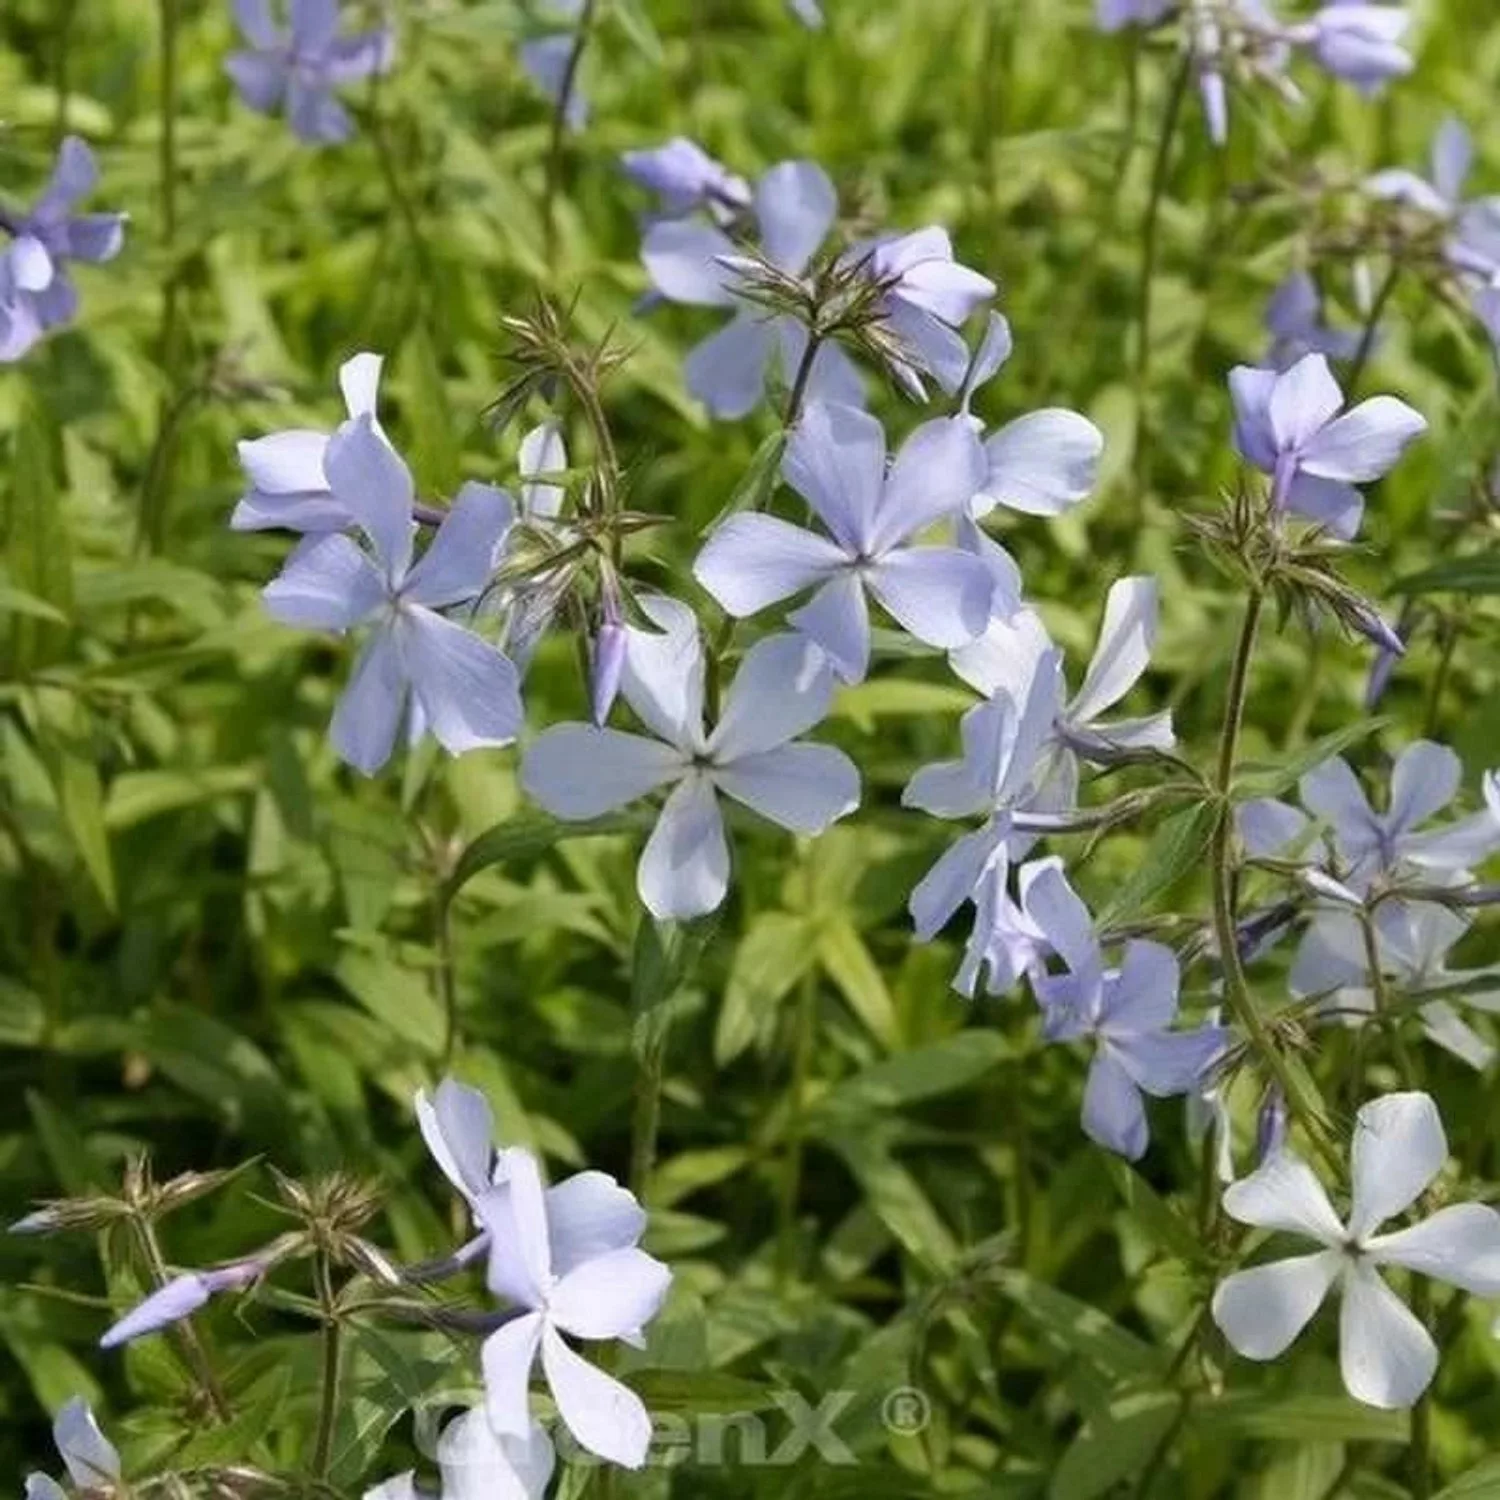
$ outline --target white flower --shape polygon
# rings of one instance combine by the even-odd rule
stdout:
[[[541,1500],[554,1469],[555,1455],[551,1441],[541,1425],[532,1420],[524,1436],[503,1436],[494,1431],[483,1408],[472,1408],[445,1426],[438,1442],[436,1456],[441,1476],[441,1500]],[[421,1500],[413,1471],[404,1472],[365,1492],[364,1500]]]
[[[497,1434],[523,1436],[532,1429],[528,1398],[529,1375],[538,1355],[561,1419],[583,1447],[607,1460],[635,1469],[644,1464],[652,1426],[644,1404],[629,1388],[579,1357],[562,1339],[563,1332],[585,1340],[620,1339],[641,1347],[644,1327],[659,1311],[672,1277],[667,1267],[637,1247],[646,1219],[634,1198],[601,1173],[584,1173],[544,1192],[535,1157],[521,1148],[501,1152],[498,1169],[504,1181],[481,1196],[476,1209],[490,1236],[489,1288],[519,1309],[520,1314],[486,1339],[482,1355],[488,1418]]]
[[[1271,1360],[1283,1353],[1312,1318],[1336,1281],[1341,1286],[1340,1359],[1345,1386],[1353,1397],[1373,1406],[1392,1409],[1412,1406],[1433,1379],[1439,1353],[1430,1335],[1381,1278],[1377,1267],[1395,1266],[1433,1277],[1480,1296],[1500,1295],[1500,1214],[1477,1202],[1448,1206],[1411,1227],[1382,1235],[1375,1232],[1382,1223],[1408,1210],[1438,1174],[1447,1156],[1447,1143],[1435,1103],[1426,1093],[1390,1093],[1364,1106],[1358,1113],[1351,1154],[1352,1206],[1347,1223],[1341,1222],[1313,1171],[1285,1149],[1224,1192],[1224,1210],[1241,1223],[1305,1236],[1325,1247],[1315,1253],[1235,1272],[1216,1289],[1212,1304],[1213,1317],[1231,1345],[1248,1359]]]
[[[121,1478],[121,1464],[118,1452],[103,1435],[87,1403],[81,1397],[73,1397],[60,1408],[53,1422],[54,1441],[73,1485],[79,1491],[112,1490]],[[53,1478],[40,1472],[31,1472],[25,1479],[25,1500],[65,1500],[65,1491]]]

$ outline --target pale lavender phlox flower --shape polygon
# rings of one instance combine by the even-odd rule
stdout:
[[[413,481],[407,466],[375,430],[373,418],[365,414],[343,425],[329,441],[323,467],[335,501],[347,509],[371,546],[368,552],[343,533],[305,538],[264,593],[269,613],[286,624],[343,632],[367,623],[374,626],[334,715],[330,737],[341,758],[368,775],[388,761],[409,703],[412,738],[429,729],[450,754],[513,741],[523,718],[517,669],[501,651],[438,611],[472,603],[488,586],[497,549],[514,516],[511,502],[500,490],[474,483],[464,485],[422,557],[413,561]]]
[[[58,1410],[52,1428],[54,1443],[65,1465],[70,1481],[77,1491],[87,1493],[113,1492],[122,1480],[122,1468],[118,1451],[103,1435],[87,1402],[80,1397],[72,1397]],[[25,1478],[25,1500],[66,1500],[66,1492],[50,1475],[32,1471]]]
[[[1272,478],[1272,501],[1276,509],[1288,509],[1315,522],[1343,541],[1356,535],[1363,513],[1364,499],[1355,486],[1382,478],[1395,464],[1409,444],[1428,429],[1425,419],[1406,403],[1388,395],[1370,398],[1341,414],[1345,399],[1322,354],[1308,354],[1284,372],[1239,365],[1230,372],[1229,383],[1235,411],[1235,444],[1243,459]]]
[[[111,1326],[98,1342],[102,1349],[114,1348],[170,1326],[200,1310],[214,1296],[224,1291],[244,1289],[262,1276],[267,1268],[264,1261],[254,1257],[219,1267],[182,1273],[168,1281]]]
[[[555,1451],[546,1430],[534,1419],[522,1436],[495,1432],[483,1407],[475,1407],[450,1421],[442,1430],[434,1453],[441,1481],[440,1500],[542,1500],[555,1468]],[[364,1492],[363,1500],[428,1500],[417,1485],[414,1471],[406,1471]]]
[[[274,18],[271,0],[233,0],[233,11],[239,29],[249,48],[229,55],[224,66],[247,107],[267,115],[283,108],[294,133],[308,144],[340,143],[353,133],[353,120],[334,94],[336,88],[390,71],[395,55],[395,34],[388,26],[340,37],[340,0],[288,0],[288,26],[279,26]]]
[[[813,598],[787,618],[794,628],[819,644],[844,682],[860,682],[868,672],[871,644],[868,594],[917,639],[934,647],[953,648],[976,638],[989,620],[993,587],[988,567],[971,555],[954,547],[912,545],[917,534],[933,523],[954,517],[973,495],[983,476],[983,457],[977,437],[963,418],[939,418],[916,429],[888,467],[884,429],[877,419],[853,407],[817,403],[808,408],[789,443],[781,472],[827,529],[826,536],[760,512],[733,515],[712,534],[694,564],[694,576],[730,615],[741,619],[812,588]]]
[[[1285,72],[1291,55],[1290,34],[1264,0],[1188,0],[1184,20],[1186,44],[1195,73],[1209,138],[1220,147],[1227,141],[1229,125],[1228,76],[1235,75],[1268,85],[1293,103],[1301,96]]]
[[[1290,29],[1294,42],[1308,48],[1314,59],[1331,75],[1355,86],[1360,92],[1368,96],[1377,93],[1388,81],[1408,75],[1415,66],[1412,57],[1402,44],[1412,20],[1407,6],[1363,3],[1356,0],[1341,0],[1324,6],[1314,17]]]
[[[654,223],[643,238],[642,258],[656,291],[669,302],[733,310],[731,322],[690,351],[684,368],[688,388],[716,417],[735,419],[745,416],[762,402],[773,360],[778,360],[786,382],[792,383],[807,347],[807,331],[794,317],[772,314],[740,294],[746,274],[742,254],[721,227],[689,220]],[[760,251],[772,265],[790,276],[802,276],[834,225],[838,197],[826,173],[814,163],[793,161],[770,168],[754,186],[753,218],[758,229]],[[864,383],[847,355],[832,342],[823,344],[814,357],[806,391],[809,400],[862,405]]]
[[[952,983],[955,991],[972,999],[982,980],[985,993],[994,996],[1008,995],[1024,977],[1045,972],[1045,961],[1052,951],[1049,941],[1029,909],[1029,891],[1039,872],[1061,862],[1055,858],[1031,861],[1021,866],[1017,874],[1018,900],[1011,897],[1008,887],[1009,859],[994,860],[984,871],[971,898],[975,908],[974,923],[961,965]]]
[[[1365,180],[1364,189],[1373,197],[1405,205],[1451,230],[1444,252],[1456,272],[1485,284],[1500,276],[1500,198],[1492,196],[1466,202],[1462,193],[1475,157],[1471,132],[1457,119],[1451,116],[1444,118],[1433,141],[1428,178],[1404,169],[1386,169]]]
[[[638,1248],[646,1217],[633,1197],[601,1173],[582,1174],[544,1190],[535,1157],[521,1148],[509,1148],[499,1158],[500,1183],[481,1197],[476,1210],[490,1233],[489,1289],[521,1312],[484,1341],[482,1356],[488,1418],[497,1435],[523,1436],[533,1430],[528,1401],[529,1373],[539,1357],[561,1420],[585,1449],[611,1462],[637,1469],[644,1463],[651,1434],[651,1416],[630,1388],[574,1353],[561,1335],[587,1340],[620,1339],[638,1347],[644,1345],[644,1328],[659,1311],[672,1277],[667,1267]]]
[[[638,864],[638,891],[648,910],[659,920],[685,920],[716,910],[727,894],[731,866],[719,795],[733,799],[781,827],[802,834],[818,834],[859,804],[859,772],[842,750],[797,739],[827,716],[835,683],[825,658],[811,642],[790,633],[760,640],[746,653],[711,732],[705,725],[705,662],[697,621],[687,606],[662,596],[645,596],[639,605],[661,633],[630,627],[620,692],[652,737],[579,723],[556,725],[539,736],[522,759],[521,782],[530,797],[555,816],[575,821],[599,817],[666,787],[672,788]]]
[[[993,281],[956,261],[948,231],[933,225],[908,234],[892,236],[850,248],[843,260],[882,289],[877,306],[882,327],[903,352],[890,366],[900,383],[918,400],[926,399],[923,377],[930,376],[949,394],[958,392],[970,367],[970,353],[959,330],[998,290]]]
[[[445,1077],[431,1095],[424,1089],[417,1092],[412,1103],[422,1137],[428,1151],[452,1186],[472,1205],[494,1184],[496,1165],[494,1117],[486,1096],[479,1090]]]
[[[1443,1167],[1449,1149],[1437,1109],[1429,1095],[1415,1092],[1384,1095],[1359,1110],[1351,1150],[1352,1205],[1348,1220],[1341,1220],[1313,1170],[1286,1148],[1224,1192],[1223,1210],[1242,1224],[1301,1236],[1320,1245],[1318,1252],[1234,1272],[1217,1287],[1212,1303],[1213,1318],[1233,1348],[1247,1358],[1264,1361],[1279,1357],[1309,1323],[1336,1282],[1341,1288],[1340,1359],[1344,1383],[1351,1396],[1372,1406],[1395,1409],[1411,1406],[1432,1381],[1439,1353],[1429,1333],[1385,1283],[1378,1268],[1389,1266],[1432,1277],[1481,1297],[1500,1295],[1500,1214],[1480,1203],[1451,1204],[1408,1228],[1377,1234],[1380,1225],[1412,1208]]]
[[[1251,857],[1288,857],[1288,851],[1327,877],[1316,887],[1336,901],[1356,906],[1377,881],[1419,880],[1458,884],[1469,879],[1471,868],[1500,848],[1500,823],[1487,810],[1432,829],[1422,827],[1457,796],[1462,778],[1462,763],[1450,748],[1419,740],[1403,749],[1391,770],[1389,806],[1381,813],[1372,807],[1354,771],[1342,757],[1334,757],[1303,776],[1298,784],[1302,803],[1327,829],[1306,848],[1316,828],[1304,812],[1274,799],[1256,799],[1242,804],[1237,814],[1240,837]]]
[[[519,51],[522,68],[554,106],[564,105],[564,124],[573,130],[582,129],[589,120],[589,103],[580,85],[574,55],[578,45],[577,27],[583,15],[585,0],[542,0],[543,23],[566,28],[547,32],[523,43]]]
[[[1043,408],[1007,422],[984,439],[985,478],[957,520],[955,539],[960,547],[980,557],[990,567],[995,585],[992,613],[1006,619],[1022,607],[1021,575],[1009,553],[978,524],[998,507],[1029,516],[1056,517],[1086,499],[1096,482],[1105,439],[1097,427],[1082,415],[1064,408]],[[1013,345],[1009,324],[1002,314],[990,313],[983,338],[971,359],[961,394],[961,409],[980,433],[983,425],[971,414],[974,393],[997,374],[1009,358]]]
[[[1454,1002],[1488,1012],[1500,1011],[1500,981],[1494,992],[1472,992],[1473,985],[1500,973],[1500,966],[1482,970],[1454,971],[1447,966],[1448,955],[1472,924],[1467,917],[1435,902],[1389,900],[1381,903],[1368,918],[1380,973],[1404,999],[1433,995],[1418,1011],[1427,1038],[1476,1069],[1488,1068],[1496,1049],[1469,1024],[1450,1001],[1439,997],[1446,991],[1456,991]],[[1363,918],[1353,911],[1333,907],[1318,911],[1304,935],[1288,980],[1289,991],[1297,997],[1322,997],[1321,1010],[1351,1025],[1360,1025],[1376,1008],[1376,991]]]
[[[787,6],[795,18],[811,29],[821,29],[826,22],[819,0],[786,0]]]
[[[633,181],[657,197],[659,216],[677,219],[704,209],[721,222],[730,221],[749,210],[753,202],[749,183],[732,172],[693,141],[679,136],[654,149],[626,151],[621,157],[622,168]]]
[[[566,490],[552,478],[567,471],[569,459],[560,424],[550,420],[529,431],[522,439],[518,456],[520,481],[518,525],[507,535],[507,544],[519,547],[528,539],[561,549],[568,546],[574,535],[561,518]],[[568,566],[548,568],[490,591],[485,598],[484,609],[504,614],[502,647],[524,673],[529,668],[539,644],[561,607],[571,575]]]
[[[1082,1123],[1085,1133],[1097,1143],[1129,1159],[1139,1160],[1150,1143],[1144,1096],[1168,1097],[1197,1090],[1227,1043],[1228,1032],[1211,1023],[1189,1031],[1172,1031],[1179,1007],[1180,971],[1176,955],[1166,946],[1145,940],[1127,943],[1119,970],[1107,969],[1090,914],[1059,869],[1041,873],[1031,888],[1031,911],[1067,972],[1036,977],[1032,984],[1043,1013],[1043,1033],[1048,1042],[1093,1040],[1095,1050],[1084,1093]]]
[[[1149,27],[1159,24],[1178,8],[1180,0],[1095,0],[1095,19],[1097,28],[1106,33],[1114,33],[1131,26]]]
[[[115,257],[122,245],[126,216],[121,213],[76,214],[75,204],[94,190],[99,172],[89,146],[75,135],[63,139],[49,183],[30,211],[0,212],[0,227],[11,239],[0,256],[0,363],[19,360],[47,330],[68,322],[77,314],[78,294],[67,269],[68,262],[103,263]]]
[[[903,792],[902,803],[948,821],[983,817],[982,827],[959,838],[936,862],[915,888],[908,903],[918,940],[929,941],[967,902],[976,905],[976,926],[965,968],[990,948],[993,935],[978,919],[994,920],[998,908],[991,894],[1006,887],[1011,859],[1024,857],[1038,836],[1024,821],[1031,814],[1051,815],[1052,806],[1037,790],[1047,768],[1043,759],[1061,702],[1060,653],[1053,651],[1040,657],[1028,679],[1013,693],[1003,688],[965,714],[960,726],[963,753],[959,759],[920,768]]]
[[[290,429],[239,442],[236,450],[249,487],[232,512],[230,527],[237,530],[282,529],[307,533],[321,533],[351,529],[357,524],[355,516],[334,497],[323,468],[330,435],[316,430]],[[363,351],[340,366],[339,381],[349,420],[368,415],[378,436],[385,438],[376,414],[382,357]]]
[[[1309,353],[1323,354],[1332,359],[1351,359],[1358,353],[1363,340],[1360,331],[1337,329],[1325,322],[1324,300],[1313,278],[1306,270],[1292,271],[1277,287],[1266,306],[1265,324],[1273,340],[1267,355],[1268,364],[1276,371],[1285,371]]]
[[[1108,592],[1099,638],[1078,694],[1060,706],[1045,749],[1040,787],[1055,810],[1071,809],[1076,802],[1081,760],[1107,764],[1135,751],[1169,751],[1176,744],[1169,710],[1133,719],[1105,720],[1104,715],[1125,696],[1147,670],[1158,627],[1160,594],[1155,579],[1144,576],[1117,580]],[[977,641],[950,653],[949,662],[958,676],[986,698],[1003,689],[1019,701],[1038,664],[1057,652],[1037,612],[1027,607],[1008,619],[993,618]]]

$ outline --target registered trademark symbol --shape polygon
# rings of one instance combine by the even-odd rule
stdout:
[[[912,1387],[897,1387],[889,1392],[882,1402],[881,1414],[883,1425],[892,1435],[909,1437],[918,1435],[926,1429],[931,1420],[932,1413],[929,1399],[923,1391]]]

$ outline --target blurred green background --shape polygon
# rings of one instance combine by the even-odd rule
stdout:
[[[1063,0],[830,0],[824,33],[799,28],[776,0],[632,0],[607,6],[583,72],[595,119],[569,146],[555,255],[539,218],[549,111],[516,62],[530,19],[519,3],[399,3],[400,65],[377,89],[350,92],[362,128],[349,145],[313,151],[236,101],[221,66],[234,42],[226,4],[179,0],[175,174],[163,192],[161,14],[151,0],[10,0],[0,13],[0,195],[21,202],[42,182],[60,126],[87,136],[103,169],[95,206],[132,215],[121,259],[82,273],[79,322],[0,374],[7,584],[54,611],[0,595],[4,709],[0,722],[0,1156],[5,1208],[114,1183],[129,1152],[149,1148],[160,1177],[263,1157],[294,1175],[345,1167],[387,1188],[376,1237],[412,1261],[449,1244],[458,1225],[412,1127],[410,1095],[440,1075],[445,1042],[434,912],[458,849],[520,811],[512,751],[410,756],[372,783],[335,764],[324,731],[349,662],[346,646],[270,624],[257,599],[288,541],[229,533],[238,438],[337,421],[336,366],[361,348],[388,356],[383,421],[433,496],[472,476],[512,485],[520,426],[497,433],[483,415],[507,380],[500,315],[569,300],[581,343],[613,333],[633,353],[605,391],[635,508],[671,518],[632,551],[632,578],[673,587],[773,420],[711,426],[683,391],[680,357],[714,320],[682,309],[637,317],[640,196],[619,174],[618,153],[686,133],[745,176],[794,155],[828,168],[852,224],[949,225],[962,258],[999,281],[1017,352],[977,405],[992,422],[1049,403],[1087,412],[1109,439],[1098,495],[1065,521],[1002,527],[1078,681],[1109,581],[1145,570],[1162,580],[1163,630],[1143,697],[1175,708],[1186,755],[1208,756],[1238,608],[1181,523],[1235,483],[1224,374],[1263,352],[1267,294],[1351,208],[1346,188],[1380,165],[1422,166],[1433,129],[1451,110],[1477,135],[1476,189],[1500,190],[1500,19],[1491,0],[1417,4],[1417,72],[1373,104],[1302,69],[1306,107],[1237,95],[1229,150],[1213,153],[1191,103],[1163,202],[1148,386],[1135,384],[1141,225],[1172,55],[1093,33],[1090,6]],[[951,752],[968,695],[930,658],[884,664],[823,730],[861,763],[868,795],[859,817],[806,848],[751,819],[735,826],[736,884],[695,970],[663,996],[642,969],[630,837],[526,849],[470,879],[452,906],[462,1037],[454,1071],[489,1092],[506,1140],[537,1145],[554,1169],[628,1170],[639,1011],[672,1016],[650,1246],[678,1269],[673,1304],[643,1364],[858,1394],[846,1426],[860,1469],[698,1470],[627,1481],[628,1493],[1098,1495],[1139,1473],[1172,1437],[1153,1495],[1320,1497],[1353,1454],[1354,1494],[1397,1495],[1403,1419],[1359,1409],[1340,1394],[1329,1318],[1271,1368],[1228,1364],[1228,1394],[1201,1399],[1178,1429],[1166,1367],[1214,1272],[1191,1231],[1196,1172],[1175,1104],[1153,1106],[1154,1148],[1135,1172],[1088,1146],[1078,1129],[1079,1057],[1041,1046],[1028,999],[964,1002],[948,991],[959,940],[914,947],[903,907],[912,883],[955,831],[897,807],[912,768]],[[44,1413],[81,1391],[142,1462],[174,1441],[182,1379],[160,1340],[102,1358],[91,1343],[139,1286],[123,1244],[90,1236],[0,1243],[0,1464],[51,1467]],[[1495,523],[1442,524],[1482,488],[1500,445],[1494,368],[1474,324],[1408,280],[1363,384],[1413,401],[1432,431],[1373,497],[1353,573],[1394,617],[1400,577],[1495,542]],[[1357,756],[1364,767],[1423,732],[1454,744],[1472,776],[1500,758],[1500,675],[1492,600],[1440,594]],[[1267,639],[1251,698],[1246,754],[1272,760],[1358,719],[1370,648],[1291,626]],[[314,1335],[253,1302],[205,1319],[239,1409],[283,1408],[294,1433],[310,1419]],[[1500,1416],[1500,1353],[1474,1311],[1441,1372],[1433,1450],[1450,1476],[1487,1454]],[[276,1229],[253,1177],[165,1223],[173,1264],[224,1259]],[[1429,1069],[1455,1144],[1492,1173],[1499,1130],[1490,1082],[1439,1055]],[[552,639],[528,683],[532,727],[582,712],[573,646]],[[1147,827],[1089,849],[1076,877],[1090,903],[1106,902],[1142,863]],[[934,1421],[920,1439],[887,1437],[879,1402],[907,1383],[932,1393]],[[401,1465],[402,1426],[377,1462],[378,1434],[338,1483],[349,1492]],[[1189,870],[1152,905],[1201,924],[1207,899]],[[397,1416],[375,1352],[361,1350],[356,1399]],[[1347,264],[1330,266],[1337,318],[1354,319]],[[1132,445],[1142,402],[1153,438],[1141,489]],[[901,432],[920,414],[885,390],[876,407]],[[1272,1004],[1284,958],[1254,974]],[[1463,956],[1497,957],[1483,932]]]

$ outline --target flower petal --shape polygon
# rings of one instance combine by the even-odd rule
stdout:
[[[1228,382],[1235,413],[1234,438],[1236,448],[1245,460],[1264,472],[1270,473],[1276,465],[1277,443],[1270,424],[1269,403],[1278,376],[1276,371],[1252,366],[1236,366],[1230,373]]]
[[[1408,445],[1427,430],[1427,420],[1405,402],[1389,396],[1379,396],[1366,400],[1319,431],[1302,450],[1301,468],[1312,475],[1347,483],[1366,483],[1383,477],[1399,459]]]
[[[799,634],[784,634],[762,639],[747,652],[726,695],[718,723],[707,744],[716,764],[727,769],[741,758],[777,749],[825,719],[833,697],[834,679],[826,656],[820,648]]]
[[[1332,420],[1343,405],[1343,395],[1323,355],[1314,353],[1305,356],[1275,378],[1266,410],[1278,452],[1301,452]],[[1343,477],[1335,473],[1325,477]]]
[[[280,55],[254,51],[238,51],[230,54],[224,61],[224,71],[233,82],[246,108],[262,113],[270,113],[279,105],[288,81],[289,69]]]
[[[335,710],[329,736],[340,758],[366,775],[373,775],[390,759],[406,702],[407,680],[395,632],[383,626],[372,633],[357,662],[352,677]]]
[[[1092,422],[1070,409],[1046,408],[1026,415],[1004,426],[984,442],[987,473],[977,498],[984,509],[997,505],[1028,515],[1058,516],[1084,499],[1095,485],[1104,444],[1103,434]]]
[[[1138,1160],[1145,1152],[1149,1143],[1149,1129],[1142,1096],[1135,1082],[1108,1045],[1097,1050],[1088,1074],[1083,1098],[1082,1125],[1085,1133],[1098,1144],[1130,1160]]]
[[[846,683],[862,682],[868,672],[871,641],[868,611],[863,582],[853,570],[837,575],[822,586],[809,602],[788,616],[788,623],[815,643],[825,653],[837,675]]]
[[[1445,1207],[1413,1227],[1365,1239],[1363,1248],[1372,1262],[1379,1265],[1396,1265],[1445,1282],[1480,1297],[1500,1297],[1500,1213],[1486,1204],[1468,1203]]]
[[[1109,590],[1098,642],[1081,689],[1069,709],[1069,719],[1086,726],[1126,694],[1146,670],[1156,635],[1159,611],[1158,587],[1155,578],[1142,576],[1118,580]]]
[[[329,440],[323,464],[329,488],[368,536],[383,565],[387,577],[396,585],[404,578],[411,563],[414,489],[411,473],[403,461],[375,430],[373,417],[365,414],[342,425]]]
[[[656,631],[628,628],[626,657],[620,691],[649,730],[676,747],[695,752],[702,746],[705,667],[697,620],[690,607],[663,595],[644,595],[637,601]]]
[[[262,596],[271,617],[287,625],[344,631],[371,617],[387,600],[386,585],[365,552],[348,536],[333,534],[306,539],[291,553],[281,573],[263,591]]]
[[[1299,794],[1305,807],[1316,816],[1329,822],[1342,839],[1369,831],[1374,826],[1374,816],[1357,777],[1346,761],[1334,756],[1307,773],[1299,780]]]
[[[562,1421],[582,1447],[607,1461],[638,1470],[645,1462],[652,1432],[651,1419],[640,1399],[629,1388],[579,1357],[549,1325],[542,1333],[542,1361]]]
[[[118,1451],[103,1435],[89,1406],[82,1398],[73,1397],[59,1409],[53,1423],[53,1435],[56,1446],[76,1487],[82,1490],[112,1489],[121,1476],[121,1465]]]
[[[728,306],[733,302],[728,288],[733,283],[733,273],[721,263],[721,257],[734,255],[735,247],[726,234],[711,226],[686,220],[668,220],[650,225],[642,242],[642,260],[655,288],[671,301],[698,306]]]
[[[1342,1244],[1345,1238],[1343,1227],[1316,1175],[1302,1160],[1285,1149],[1266,1158],[1255,1171],[1227,1188],[1223,1198],[1224,1211],[1240,1223],[1302,1235],[1330,1246]]]
[[[884,431],[876,417],[850,406],[819,403],[808,406],[790,439],[782,467],[783,477],[808,503],[848,555],[855,556],[869,553],[884,491],[886,449]]]
[[[984,452],[969,420],[960,416],[936,419],[919,426],[899,449],[880,496],[869,541],[872,552],[885,552],[939,519],[956,515],[968,506],[983,482],[985,471]]]
[[[552,815],[572,821],[587,820],[621,808],[685,774],[689,763],[679,751],[656,740],[585,723],[559,724],[543,732],[525,751],[519,777],[524,792]]]
[[[673,1277],[665,1264],[635,1247],[626,1247],[589,1258],[558,1281],[549,1298],[549,1308],[557,1327],[582,1339],[634,1338],[659,1311]]]
[[[674,788],[642,853],[637,872],[638,891],[649,912],[659,920],[684,920],[714,911],[724,900],[729,882],[729,857],[722,818],[712,782],[702,774],[689,774]]]
[[[474,1199],[490,1187],[494,1145],[494,1118],[484,1093],[446,1077],[430,1098],[425,1090],[418,1090],[413,1102],[419,1128],[427,1149],[451,1184],[466,1198]]]
[[[485,1412],[491,1426],[497,1434],[520,1436],[529,1433],[531,1420],[528,1396],[530,1375],[542,1336],[544,1317],[539,1313],[529,1313],[507,1323],[486,1338],[482,1346],[481,1359],[485,1392]]]
[[[483,592],[493,574],[496,551],[515,518],[514,502],[503,489],[470,481],[461,488],[428,547],[407,576],[402,590],[403,596],[429,608],[439,609],[470,601]]]
[[[988,824],[983,828],[961,837],[935,862],[913,891],[908,904],[918,941],[929,942],[964,904],[971,900],[991,864],[1005,859],[1005,839],[1002,831],[996,824]]]
[[[540,1500],[552,1473],[555,1457],[551,1441],[541,1426],[533,1421],[524,1435],[503,1436],[494,1429],[484,1408],[472,1408],[450,1422],[441,1433],[435,1455],[442,1477],[443,1500]]]
[[[1316,1314],[1340,1270],[1341,1261],[1338,1253],[1326,1250],[1314,1254],[1286,1259],[1231,1274],[1216,1289],[1211,1303],[1213,1319],[1229,1343],[1243,1357],[1263,1361],[1277,1358],[1287,1349]]]
[[[760,227],[762,247],[768,259],[779,268],[793,274],[801,274],[826,237],[838,212],[837,193],[823,168],[810,161],[788,161],[771,168],[760,179],[754,189],[755,213]]]
[[[1102,1020],[1106,1032],[1144,1033],[1164,1031],[1176,1019],[1180,989],[1180,967],[1175,953],[1163,944],[1144,940],[1133,940],[1127,944],[1119,972],[1107,987],[1105,1008]]]
[[[916,639],[940,648],[959,648],[983,634],[989,620],[993,586],[989,569],[975,556],[951,547],[910,547],[891,552],[870,568],[866,576],[870,590],[889,613]]]
[[[1440,1171],[1448,1155],[1448,1145],[1436,1104],[1427,1093],[1413,1091],[1388,1094],[1368,1103],[1358,1111],[1351,1149],[1351,1212],[1348,1232],[1360,1240],[1376,1227],[1410,1207]]]
[[[325,434],[306,430],[292,429],[271,434],[259,439],[240,441],[237,446],[238,458],[253,489],[271,494],[288,494],[326,492],[328,487],[324,472],[324,462],[329,440]]]
[[[450,754],[511,743],[523,727],[524,717],[517,670],[508,658],[497,648],[461,626],[416,604],[404,607],[397,624],[413,691],[435,737]]]
[[[861,777],[850,758],[835,747],[811,744],[784,744],[777,748],[739,758],[712,773],[717,788],[781,827],[800,834],[815,835],[858,807]]]
[[[712,533],[693,565],[694,577],[729,614],[741,619],[804,590],[849,564],[845,552],[827,539],[777,518],[759,513],[740,513],[728,519]]]
[[[1340,1321],[1340,1364],[1345,1387],[1358,1400],[1383,1409],[1401,1409],[1413,1405],[1430,1383],[1437,1368],[1438,1350],[1424,1327],[1368,1263],[1356,1262],[1345,1276]]]
[[[1388,831],[1394,835],[1410,830],[1442,810],[1457,796],[1462,780],[1462,762],[1452,750],[1422,739],[1406,747],[1397,758],[1391,773],[1391,797],[1386,822]]]
[[[604,1172],[589,1170],[575,1174],[547,1190],[545,1196],[554,1274],[562,1278],[587,1261],[606,1253],[635,1246],[646,1228],[647,1216],[633,1194]]]
[[[695,346],[685,361],[684,376],[688,391],[706,407],[712,416],[724,420],[738,420],[753,411],[764,399],[767,370],[776,342],[776,331],[759,310],[740,312],[720,330]]]

